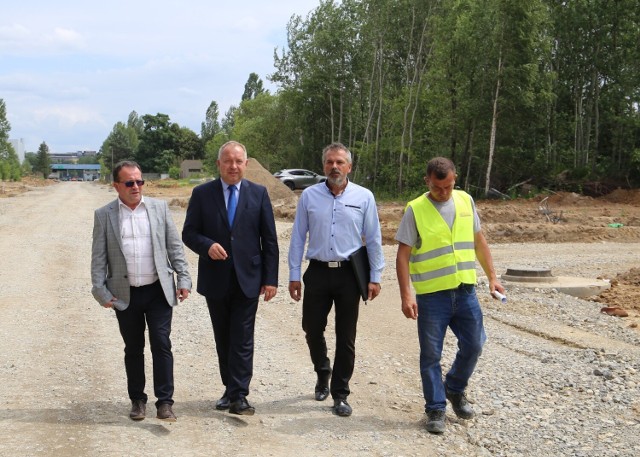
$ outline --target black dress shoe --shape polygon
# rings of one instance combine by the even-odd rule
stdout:
[[[315,388],[315,400],[320,401],[324,401],[328,397],[330,392],[329,387],[329,383],[331,376],[331,370],[327,373],[318,374],[318,379]]]
[[[227,395],[226,390],[225,392],[221,398],[216,402],[215,408],[218,410],[225,410],[229,409],[230,405],[230,401],[228,396]]]
[[[350,416],[352,413],[352,409],[351,407],[346,400],[347,399],[334,399],[334,410],[335,414],[339,416],[346,417]]]
[[[315,392],[315,400],[318,401],[323,401],[329,396],[330,390],[329,392],[329,387],[325,386],[320,386],[316,385]]]
[[[255,408],[249,404],[245,397],[235,401],[230,404],[229,409],[229,413],[240,415],[254,415],[255,411]]]

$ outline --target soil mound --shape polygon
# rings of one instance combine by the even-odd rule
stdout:
[[[278,179],[276,178],[255,159],[249,158],[248,165],[245,174],[245,178],[255,183],[265,186],[270,196],[271,200],[289,199],[296,196],[293,191],[292,191]]]
[[[249,159],[247,168],[245,174],[245,178],[255,183],[265,186],[270,197],[276,218],[293,221],[295,214],[298,198],[297,194],[292,191],[278,179],[276,178],[255,159]]]
[[[632,189],[628,190],[624,189],[617,189],[605,196],[602,199],[614,203],[627,204],[631,205],[640,206],[640,189]]]

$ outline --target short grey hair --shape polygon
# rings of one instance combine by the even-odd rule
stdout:
[[[347,161],[350,165],[352,162],[352,155],[348,148],[343,144],[339,142],[334,142],[325,147],[322,152],[322,161],[323,165],[326,159],[326,156],[329,151],[338,150],[343,150],[346,154]]]
[[[247,159],[247,153],[246,149],[244,145],[236,141],[230,140],[232,141],[228,141],[222,145],[219,149],[218,154],[218,160],[220,160],[222,153],[226,147],[231,146],[237,146],[241,148],[243,150],[244,154],[244,158]]]

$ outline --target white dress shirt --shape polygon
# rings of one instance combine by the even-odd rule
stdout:
[[[138,287],[151,284],[158,280],[158,276],[155,265],[153,253],[150,224],[146,207],[144,203],[144,196],[141,201],[133,211],[120,200],[119,201],[120,230],[122,241],[123,253],[126,260],[129,282],[131,286]]]

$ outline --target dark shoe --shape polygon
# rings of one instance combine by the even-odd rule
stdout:
[[[331,376],[331,370],[327,373],[319,374],[317,382],[315,388],[315,401],[324,401],[328,397],[330,392],[329,387],[329,383]]]
[[[427,418],[426,428],[428,432],[436,434],[440,434],[444,433],[445,429],[445,410],[432,410],[426,412]]]
[[[327,398],[328,398],[330,391],[329,392],[329,387],[323,386],[316,386],[315,391],[315,400],[318,401],[323,401]]]
[[[157,411],[157,419],[169,422],[175,422],[177,419],[175,415],[172,410],[172,405],[164,403],[158,406]]]
[[[254,415],[255,411],[255,408],[249,404],[245,397],[231,403],[229,407],[229,413],[233,414],[242,415]]]
[[[218,410],[225,410],[229,409],[230,405],[230,401],[226,391],[225,392],[221,398],[216,402],[215,408]]]
[[[343,417],[347,417],[351,415],[352,413],[352,409],[351,407],[346,400],[347,399],[335,399],[334,402],[334,411],[336,415]]]
[[[457,417],[464,419],[469,419],[473,418],[475,414],[472,407],[468,401],[464,392],[460,393],[453,393],[446,389],[446,398],[450,401],[453,410]]]
[[[146,415],[146,405],[143,400],[132,400],[132,407],[129,415],[131,419],[135,421],[139,421],[145,419]]]

